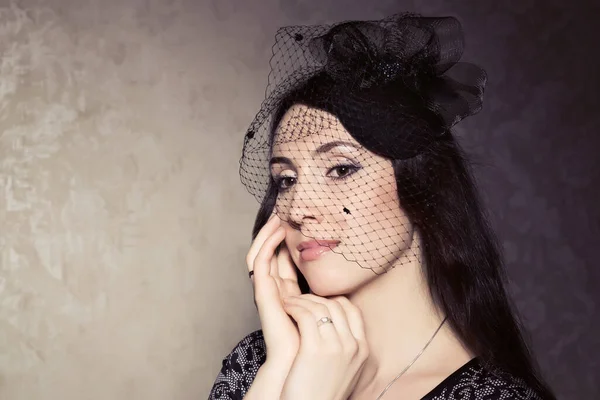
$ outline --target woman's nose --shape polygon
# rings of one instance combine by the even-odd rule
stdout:
[[[322,195],[314,184],[303,183],[305,184],[296,184],[293,189],[293,193],[288,200],[288,212],[290,221],[299,226],[303,225],[308,220],[320,223],[323,219],[323,202]]]

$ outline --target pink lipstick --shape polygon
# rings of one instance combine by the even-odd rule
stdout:
[[[327,252],[337,246],[341,242],[338,240],[311,240],[300,243],[297,248],[300,253],[300,257],[302,261],[313,261],[319,258],[322,254]]]

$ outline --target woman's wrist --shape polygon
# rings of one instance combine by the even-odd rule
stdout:
[[[254,380],[244,400],[279,400],[281,395],[282,390],[293,362],[293,360],[271,360],[267,359],[264,364],[260,367]]]

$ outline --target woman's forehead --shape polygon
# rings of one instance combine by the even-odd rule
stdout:
[[[286,113],[283,117],[275,132],[273,147],[273,153],[280,151],[293,150],[305,150],[309,151],[314,150],[325,144],[334,141],[340,141],[350,143],[356,147],[362,147],[349,133],[335,116],[324,111],[302,105],[293,105]]]

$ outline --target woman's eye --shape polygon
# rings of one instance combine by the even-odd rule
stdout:
[[[338,165],[329,169],[326,175],[333,180],[342,180],[347,178],[353,174],[361,168],[354,165]],[[276,184],[280,191],[285,191],[289,189],[297,183],[297,177],[293,176],[280,175],[278,176],[274,176],[273,178]]]
[[[288,189],[292,186],[293,186],[296,180],[296,178],[287,176],[281,176],[276,179],[276,180],[280,189]]]
[[[341,165],[333,167],[329,170],[328,175],[328,176],[332,175],[334,176],[330,176],[334,179],[342,179],[347,177],[351,175],[359,169],[358,167],[351,165]]]
[[[337,171],[337,177],[342,177],[350,173],[350,168],[345,166],[335,167],[334,171]]]

